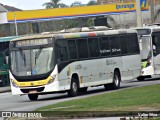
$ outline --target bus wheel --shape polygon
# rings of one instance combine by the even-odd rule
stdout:
[[[32,101],[36,101],[38,98],[38,94],[28,94],[28,98]]]
[[[137,77],[137,80],[140,81],[144,81],[145,79],[145,77],[144,76],[141,76]]]
[[[111,90],[111,84],[104,84],[105,90]]]
[[[113,83],[109,84],[109,89],[114,90],[119,88],[120,86],[120,82],[121,80],[120,75],[118,71],[115,71],[114,74],[113,79]]]
[[[112,86],[114,86],[111,88],[116,89],[118,89],[120,87],[120,83],[121,79],[120,75],[118,71],[115,71],[114,73]]]
[[[78,88],[78,83],[77,79],[73,78],[72,78],[71,82],[71,86],[69,92],[68,90],[68,95],[69,97],[73,97],[78,95],[78,90],[79,86]]]

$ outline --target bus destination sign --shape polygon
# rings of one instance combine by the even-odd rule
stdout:
[[[35,39],[31,40],[27,40],[17,41],[16,43],[16,47],[28,46],[41,45],[49,44],[51,40],[52,39]]]

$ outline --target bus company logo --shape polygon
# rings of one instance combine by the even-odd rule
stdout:
[[[141,7],[146,7],[147,5],[147,0],[140,0],[140,3]]]
[[[2,112],[2,115],[0,115],[4,118],[7,117],[11,117],[12,116],[11,112]]]
[[[12,118],[10,117],[15,118],[24,118],[28,117],[29,118],[38,118],[42,117],[42,114],[41,113],[37,113],[25,112],[2,112],[2,113],[0,117],[5,118]]]
[[[116,4],[116,10],[125,9],[129,9],[127,8],[131,9],[135,7],[135,5],[133,4]]]
[[[31,75],[31,72],[29,71],[28,70],[27,75]]]

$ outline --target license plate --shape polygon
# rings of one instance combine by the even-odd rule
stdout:
[[[30,90],[29,93],[32,94],[37,93],[37,90]]]

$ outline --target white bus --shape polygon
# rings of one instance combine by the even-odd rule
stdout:
[[[138,36],[136,30],[107,30],[103,31],[97,31],[64,33],[48,34],[29,36],[24,37],[13,40],[10,43],[10,78],[12,94],[15,95],[20,95],[27,94],[30,100],[38,100],[38,95],[59,92],[68,92],[68,96],[76,96],[82,92],[86,92],[88,87],[98,86],[103,85],[107,89],[119,89],[121,80],[125,80],[137,78],[141,72],[141,62],[139,46],[138,41]]]
[[[145,78],[151,78],[151,75],[156,75],[160,74],[160,26],[144,26],[146,27],[133,28],[136,29],[139,36],[140,54],[141,52],[142,65],[141,65],[142,67],[141,76],[137,78],[140,81],[145,80]]]

